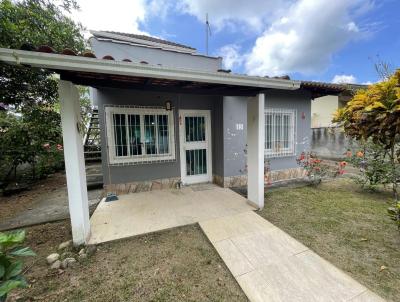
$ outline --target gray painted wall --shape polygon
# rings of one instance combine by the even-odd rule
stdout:
[[[353,142],[345,136],[343,130],[337,127],[323,127],[319,128],[312,128],[311,150],[317,153],[317,155],[324,158],[333,159],[343,159],[347,150],[351,145],[355,146],[355,142]]]
[[[222,67],[222,58],[210,57],[199,55],[194,55],[146,47],[129,45],[130,44],[115,43],[108,41],[102,41],[92,37],[90,40],[92,50],[98,58],[107,55],[111,55],[117,60],[129,59],[135,62],[145,61],[153,65],[159,65],[169,67],[192,69],[203,71],[216,71]]]
[[[218,116],[216,107],[221,106],[222,98],[217,96],[208,96],[190,95],[171,93],[166,93],[148,92],[137,90],[103,88],[97,90],[97,97],[99,112],[99,119],[101,130],[102,161],[104,180],[105,185],[110,183],[114,184],[173,177],[180,177],[179,137],[178,120],[178,109],[188,109],[211,110],[212,139],[213,165],[213,174],[218,174],[223,173],[217,164],[223,160],[223,154],[219,148],[221,144],[219,144],[214,131],[220,128],[216,126],[218,123]],[[106,105],[126,105],[149,106],[164,106],[167,100],[171,101],[174,108],[175,124],[176,160],[172,162],[144,164],[120,166],[108,166],[107,146],[104,107]]]
[[[271,170],[278,170],[298,167],[296,160],[297,155],[304,151],[310,151],[311,129],[311,95],[309,92],[301,90],[293,91],[271,90],[266,92],[265,103],[266,108],[273,108],[296,109],[297,113],[296,119],[297,123],[296,128],[296,155],[292,156],[276,158],[269,158]]]
[[[247,97],[223,97],[223,129],[224,159],[223,163],[224,167],[224,177],[246,174],[246,154],[247,120]],[[243,129],[240,128],[242,125]]]
[[[246,149],[247,117],[247,97],[223,97],[224,143],[224,177],[246,174],[245,168],[246,164],[246,155],[244,150]],[[311,120],[311,95],[309,92],[300,90],[294,91],[270,90],[265,92],[265,108],[295,109],[297,114],[296,119],[296,135],[297,139],[296,150],[296,155],[304,151],[308,151],[310,147],[311,130],[310,126]],[[278,170],[298,167],[296,160],[296,156],[288,156],[277,158],[268,158],[271,170]],[[243,130],[237,130],[236,124],[243,124]]]
[[[189,95],[174,93],[162,93],[131,90],[103,88],[97,90],[97,97],[101,129],[102,153],[102,160],[104,175],[104,183],[109,184],[110,175],[112,184],[173,177],[180,177],[179,140],[178,117],[178,109],[200,109],[211,110],[213,166],[212,173],[224,177],[246,174],[246,156],[245,152],[246,146],[247,122],[247,97],[228,97]],[[104,118],[104,105],[128,105],[151,106],[164,106],[166,100],[170,100],[174,108],[175,124],[176,160],[172,162],[119,166],[108,166],[108,161],[106,149],[106,138]],[[305,91],[291,91],[269,90],[266,94],[266,108],[279,108],[296,109],[297,115],[296,135],[297,139],[296,154],[310,149],[311,130],[310,126],[311,118],[311,95]],[[296,156],[269,158],[271,171],[297,167]]]

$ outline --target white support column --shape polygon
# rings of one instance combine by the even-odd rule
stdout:
[[[265,118],[264,114],[265,102],[265,98],[264,94],[259,94],[255,97],[249,98],[247,104],[247,159],[248,181],[247,191],[249,202],[261,209],[264,207],[264,152],[265,130]]]
[[[68,81],[60,80],[59,87],[59,94],[61,106],[61,117],[63,137],[63,143],[68,192],[69,210],[70,214],[73,240],[74,245],[80,245],[88,242],[90,234],[88,199],[85,167],[82,137],[79,131],[80,111],[79,94],[75,85]]]

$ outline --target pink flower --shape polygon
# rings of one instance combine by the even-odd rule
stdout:
[[[43,147],[46,149],[49,149],[50,148],[50,144],[48,143],[44,144],[43,143]]]
[[[61,144],[57,144],[57,150],[62,151],[63,150],[63,146]]]

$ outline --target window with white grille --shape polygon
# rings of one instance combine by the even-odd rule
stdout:
[[[296,110],[271,108],[265,110],[265,157],[280,157],[294,155],[295,153],[295,145],[296,123]]]
[[[107,132],[108,151],[110,164],[131,164],[159,162],[175,160],[174,116],[172,111],[168,111],[162,108],[140,107],[129,107],[120,106],[116,107],[105,107],[106,114]]]

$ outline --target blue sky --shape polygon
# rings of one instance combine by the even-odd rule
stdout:
[[[225,67],[239,73],[274,76],[288,74],[295,79],[364,83],[377,81],[378,77],[373,64],[379,60],[389,63],[393,68],[400,67],[400,19],[398,15],[400,4],[400,0],[296,0],[174,0],[113,0],[113,5],[106,1],[80,0],[81,11],[73,16],[89,29],[108,30],[147,34],[195,47],[199,53],[205,53],[205,16],[208,11],[212,34],[209,38],[209,54],[224,57]]]

